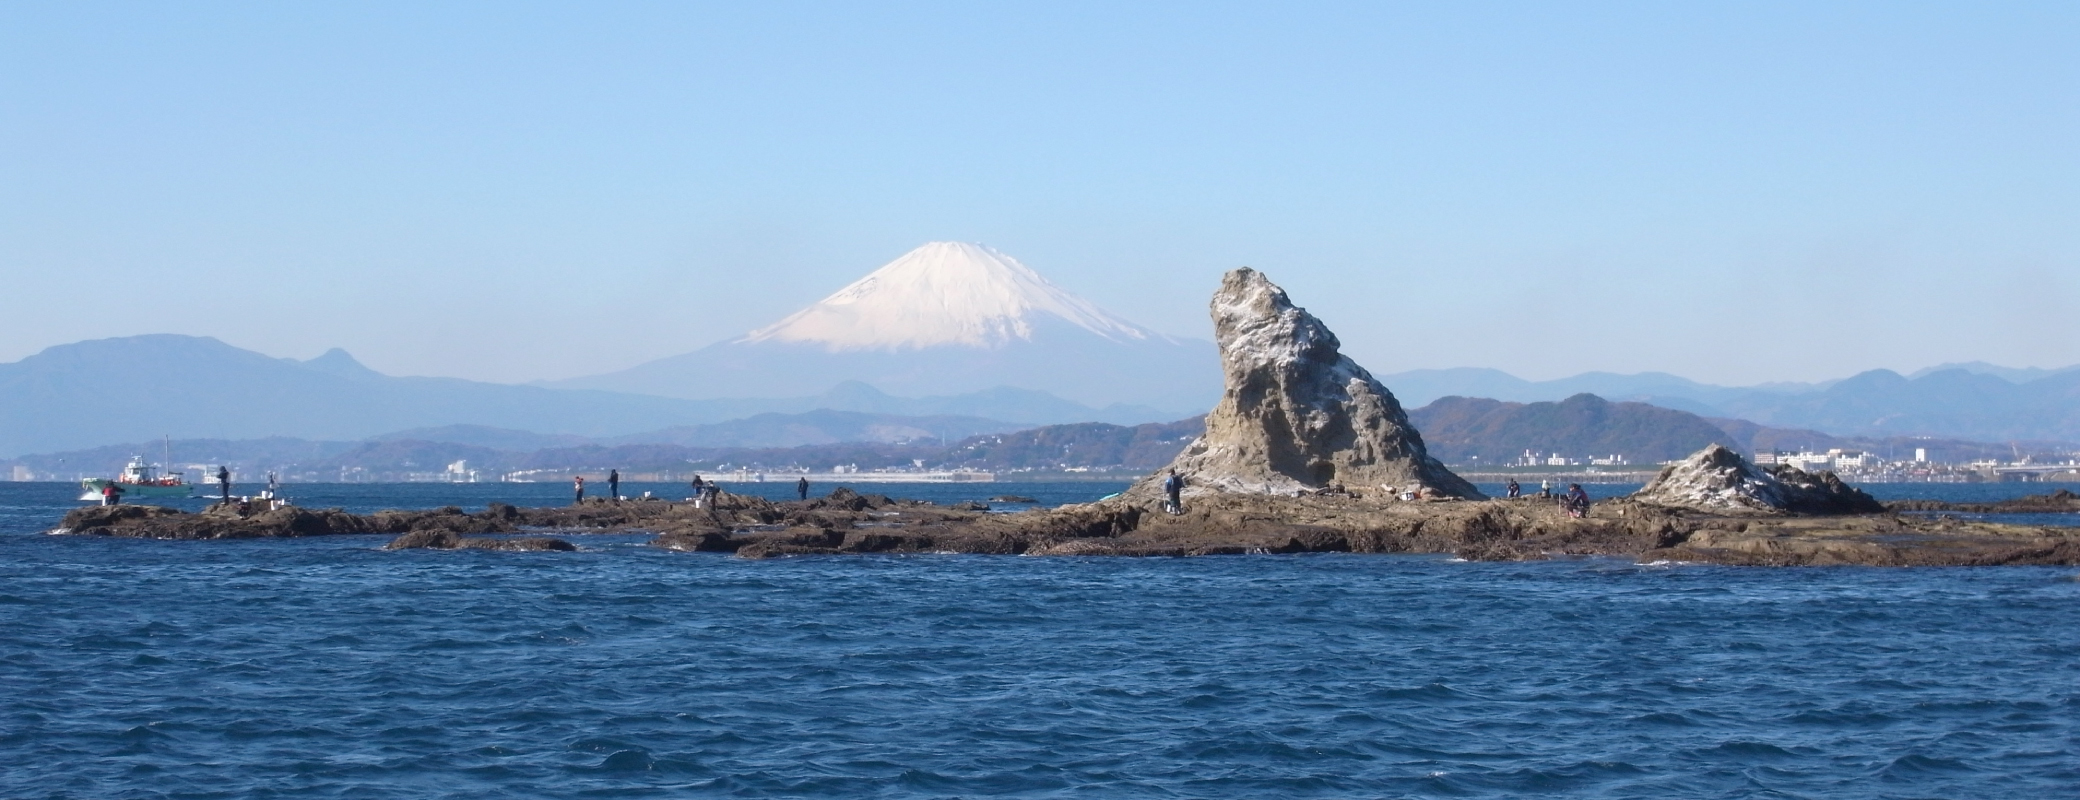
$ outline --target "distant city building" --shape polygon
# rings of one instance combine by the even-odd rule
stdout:
[[[1816,453],[1808,451],[1802,451],[1797,453],[1779,454],[1776,463],[1789,465],[1804,471],[1811,471],[1832,469],[1834,465],[1834,456],[1826,453]]]
[[[1828,454],[1832,468],[1839,470],[1844,469],[1858,469],[1879,464],[1879,459],[1874,455],[1860,451],[1837,449],[1831,449]]]
[[[12,468],[12,481],[17,482],[28,482],[34,480],[34,473],[27,467],[23,465],[14,465]]]

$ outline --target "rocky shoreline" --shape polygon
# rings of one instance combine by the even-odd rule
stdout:
[[[474,515],[457,508],[357,515],[336,511],[220,505],[198,514],[137,505],[81,509],[68,514],[57,532],[164,539],[219,539],[356,534],[394,534],[388,549],[572,550],[575,545],[547,533],[650,532],[656,547],[758,558],[794,555],[885,553],[1153,556],[1295,553],[1449,553],[1468,560],[1525,560],[1578,556],[1765,566],[1858,564],[1887,566],[2080,565],[2080,528],[2017,526],[1899,512],[2080,511],[2080,499],[2068,493],[1997,504],[1900,504],[1889,509],[1830,473],[1808,473],[1786,466],[1759,467],[1716,443],[1665,469],[1629,498],[1605,501],[1584,517],[1549,498],[1488,498],[1433,457],[1392,393],[1341,351],[1335,334],[1260,273],[1245,268],[1227,273],[1210,306],[1227,388],[1199,436],[1170,464],[1115,497],[1087,504],[998,515],[975,503],[947,507],[840,489],[821,499],[781,502],[724,493],[708,507],[646,499],[527,509],[497,503]]]
[[[664,501],[591,502],[581,506],[525,509],[499,503],[473,515],[456,508],[357,515],[334,510],[284,508],[243,517],[227,511],[192,513],[147,506],[90,507],[72,511],[57,532],[136,538],[210,540],[362,534],[393,534],[387,549],[573,550],[571,539],[599,533],[651,533],[653,546],[689,552],[731,553],[747,559],[797,555],[945,553],[1074,556],[1179,556],[1306,553],[1432,553],[1488,562],[1588,556],[1754,566],[1848,565],[1905,566],[2080,565],[2080,528],[2030,527],[1896,513],[1755,518],[1667,508],[1624,499],[1599,502],[1587,518],[1573,518],[1555,503],[1535,498],[1409,502],[1346,496],[1212,496],[1195,499],[1180,515],[1128,498],[1005,514],[963,510],[840,489],[828,497],[784,503],[725,493],[711,509]]]

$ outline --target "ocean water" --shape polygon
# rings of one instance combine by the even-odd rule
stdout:
[[[933,556],[810,557],[758,561],[648,549],[639,535],[575,535],[582,553],[381,552],[384,536],[224,542],[160,542],[41,535],[77,491],[60,485],[0,485],[0,798],[998,797],[1261,798],[1275,797],[1934,798],[2080,797],[2080,569],[1747,569],[1594,559],[1516,564],[1461,563],[1444,557],[1333,555],[1142,559]],[[525,500],[498,488],[410,486],[291,486],[300,501],[364,509]],[[1117,489],[1087,484],[1051,487],[1053,502]],[[998,484],[932,490],[1043,495]]]

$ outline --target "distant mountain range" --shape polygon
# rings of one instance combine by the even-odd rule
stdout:
[[[1211,341],[1171,338],[1126,321],[1059,287],[1010,256],[980,244],[935,241],[914,249],[822,300],[768,326],[704,348],[613,373],[542,384],[555,387],[607,390],[692,399],[774,396],[820,392],[836,381],[859,381],[901,395],[966,394],[1004,385],[1042,392],[1098,407],[1139,406],[1169,409],[1171,418],[1211,407],[1222,391],[1218,356]]]
[[[367,368],[339,349],[307,361],[274,358],[201,337],[152,335],[61,345],[0,368],[0,456],[75,450],[170,435],[188,439],[248,440],[281,437],[312,441],[350,442],[372,437],[440,441],[514,452],[583,445],[672,444],[700,447],[777,447],[836,442],[929,438],[943,440],[1041,425],[1094,422],[1130,425],[1180,417],[1151,407],[1092,408],[1038,390],[998,387],[966,394],[912,398],[892,396],[862,382],[845,382],[814,396],[702,400],[383,375]],[[1958,450],[1970,443],[2080,441],[2080,368],[2029,371],[1966,363],[1904,376],[1883,369],[1828,383],[1719,387],[1664,374],[1621,375],[1593,373],[1538,383],[1485,369],[1427,370],[1388,375],[1382,380],[1411,408],[1449,397],[1480,397],[1505,403],[1559,402],[1578,393],[1688,412],[1723,430],[1751,431],[1739,444],[1770,446],[1933,437]],[[1487,450],[1462,452],[1441,416],[1418,425],[1448,459],[1479,454],[1485,461],[1514,453],[1492,450],[1510,437],[1481,436]],[[1592,442],[1549,437],[1535,448],[1588,453],[1612,449]],[[1694,425],[1663,421],[1665,447],[1680,448],[1696,437]],[[851,412],[865,417],[752,420],[762,414],[800,415],[819,410]],[[1493,406],[1461,403],[1444,407],[1497,424]],[[1615,450],[1640,459],[1662,453],[1651,441],[1645,449]]]
[[[1617,401],[1637,401],[1711,417],[1740,419],[1778,428],[1809,429],[1836,436],[1888,437],[1925,436],[1987,441],[2080,440],[2080,366],[2056,370],[2014,369],[1974,363],[1947,365],[1904,376],[1889,370],[1874,370],[1837,381],[1809,384],[1768,384],[1751,387],[1721,387],[1660,373],[1629,375],[1590,373],[1552,381],[1531,382],[1491,369],[1418,370],[1381,377],[1406,406],[1424,405],[1447,396],[1477,397],[1517,402],[1556,401],[1584,392]]]
[[[277,471],[333,476],[343,470],[390,474],[438,472],[454,461],[467,460],[481,468],[502,470],[602,465],[675,465],[692,458],[731,452],[832,446],[839,455],[880,447],[905,452],[920,448],[936,453],[980,434],[1008,432],[1029,426],[968,417],[910,417],[825,410],[794,414],[763,414],[731,422],[667,428],[641,434],[596,438],[469,425],[456,425],[404,430],[356,441],[310,440],[286,437],[145,441],[0,459],[0,465],[22,465],[38,475],[65,478],[113,473],[135,454],[159,463],[169,454],[174,466],[230,464],[242,472]]]
[[[1181,450],[1204,431],[1204,415],[1181,421],[1128,426],[1094,423],[1047,426],[1008,434],[976,436],[939,455],[946,466],[994,471],[1114,468],[1144,473],[1169,463]]]
[[[458,460],[487,476],[529,471],[552,475],[617,468],[625,472],[679,473],[741,468],[755,469],[913,466],[986,470],[1139,474],[1166,464],[1203,429],[1203,418],[1128,426],[1088,422],[1005,431],[999,422],[956,417],[908,418],[850,412],[820,411],[792,415],[768,414],[730,423],[664,429],[647,434],[597,438],[462,425],[401,431],[355,442],[270,438],[247,440],[178,440],[171,443],[175,466],[229,464],[242,476],[277,470],[295,480],[427,480]],[[2065,442],[1995,443],[1908,437],[1838,437],[1810,430],[1778,429],[1739,420],[1702,418],[1688,412],[1582,394],[1556,402],[1522,403],[1451,397],[1409,412],[1433,453],[1462,469],[1502,466],[1527,450],[1579,458],[1622,454],[1635,468],[1677,458],[1715,442],[1748,452],[1841,447],[1904,459],[1925,448],[1934,460],[1951,462],[2069,452],[2080,445]],[[145,442],[0,460],[0,468],[21,465],[45,479],[111,473],[135,453],[157,458],[161,443]]]
[[[1613,403],[1586,392],[1555,402],[1516,403],[1476,398],[1446,397],[1410,412],[1409,419],[1421,434],[1431,454],[1448,463],[1494,467],[1510,463],[1525,452],[1563,454],[1577,459],[1621,455],[1634,464],[1653,464],[1685,456],[1715,442],[1738,447],[1726,431],[1695,414],[1636,402]]]
[[[1838,448],[1863,450],[1894,458],[1910,458],[1916,448],[1927,449],[1933,459],[1953,462],[2070,452],[2080,444],[2061,442],[1994,443],[1915,437],[1837,437],[1813,431],[1774,428],[1740,420],[1708,419],[1687,412],[1635,402],[1611,402],[1586,393],[1556,401],[1524,403],[1451,397],[1409,411],[1410,420],[1422,434],[1430,452],[1463,470],[1504,465],[1526,450],[1581,459],[1593,456],[1623,455],[1635,469],[1686,456],[1715,442],[1747,452]],[[1128,426],[1100,424],[1053,425],[1011,433],[977,436],[938,456],[946,465],[995,470],[1114,469],[1130,473],[1150,471],[1168,462],[1203,429],[1203,416],[1171,423]]]
[[[1036,390],[999,387],[961,395],[914,398],[893,397],[863,383],[841,383],[820,394],[799,397],[692,400],[613,392],[504,385],[445,378],[395,377],[374,372],[337,348],[309,361],[275,358],[203,337],[151,335],[63,344],[0,368],[0,457],[147,440],[166,435],[182,438],[255,439],[277,436],[314,440],[355,440],[401,430],[468,424],[592,439],[711,424],[767,413],[798,413],[821,409],[904,417],[963,418],[969,421],[903,422],[935,437],[1034,425],[1097,420],[1130,423],[1176,418],[1179,414],[1132,406],[1095,409]]]
[[[314,441],[353,441],[405,431],[473,426],[548,438],[445,443],[514,451],[583,445],[780,446],[854,437],[881,442],[893,433],[835,432],[827,419],[792,441],[771,430],[728,443],[720,422],[828,410],[894,417],[864,424],[909,436],[945,439],[1018,427],[1089,422],[1129,425],[1172,420],[1202,412],[1219,397],[1221,377],[1212,343],[1164,336],[1119,318],[1054,285],[1010,256],[980,245],[939,241],[918,248],[821,301],[742,337],[612,374],[532,386],[382,375],[337,349],[306,361],[271,357],[198,336],[151,335],[64,344],[0,367],[0,457],[86,448],[163,437],[234,440],[286,437]],[[1452,396],[1515,403],[1558,402],[1582,394],[1679,410],[1703,417],[1827,437],[1932,437],[1989,442],[2080,441],[2080,369],[2017,369],[1976,362],[1944,365],[1906,375],[1880,369],[1831,382],[1721,387],[1662,373],[1589,373],[1551,381],[1527,381],[1493,369],[1419,370],[1380,376],[1405,406],[1415,409]],[[1461,404],[1452,413],[1493,423],[1525,411]],[[1692,428],[1663,430],[1667,448],[1696,438]],[[1557,447],[1606,449],[1586,439]],[[732,423],[729,431],[747,432],[760,423]]]
[[[406,430],[370,437],[370,441],[429,441],[517,452],[596,445],[612,446],[664,444],[703,448],[768,448],[856,442],[887,443],[928,442],[948,444],[979,434],[1023,430],[1031,425],[965,416],[906,416],[820,409],[796,414],[769,413],[718,423],[678,426],[620,436],[588,437],[468,425],[456,425]]]
[[[1739,419],[1705,418],[1688,412],[1637,402],[1612,402],[1586,392],[1558,401],[1521,403],[1449,396],[1409,412],[1410,420],[1423,435],[1431,452],[1448,463],[1473,468],[1505,465],[1527,451],[1539,454],[1561,454],[1578,459],[1622,454],[1633,465],[1650,465],[1679,458],[1716,442],[1747,453],[1839,449],[1871,451],[1889,459],[1909,459],[1916,449],[1927,450],[1934,461],[1962,462],[1986,458],[2008,459],[2023,455],[2050,456],[2080,450],[2080,444],[2064,441],[1983,442],[1948,438],[1837,436],[1806,429],[1777,428]]]

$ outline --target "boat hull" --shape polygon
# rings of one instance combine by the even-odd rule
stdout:
[[[138,484],[115,482],[123,488],[122,500],[150,498],[185,497],[192,496],[193,485],[189,484]],[[86,501],[100,501],[103,496],[103,489],[113,481],[106,479],[87,479],[82,481],[83,493],[79,500]]]

